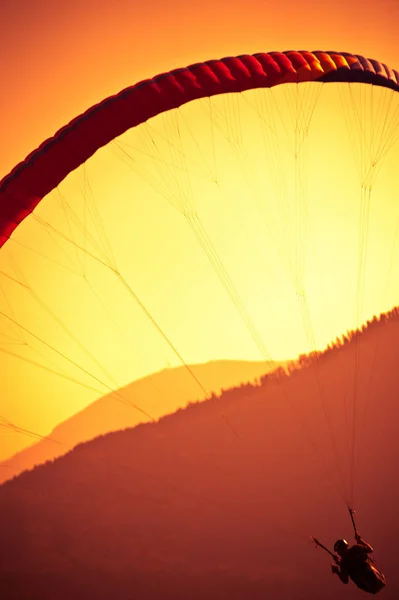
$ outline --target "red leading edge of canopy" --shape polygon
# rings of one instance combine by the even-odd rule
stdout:
[[[161,113],[178,107],[193,100],[225,93],[242,92],[249,89],[271,87],[285,83],[318,82],[355,82],[373,84],[399,91],[399,73],[379,61],[348,53],[313,51],[287,51],[255,54],[212,60],[168,72],[138,83],[104,100],[73,120],[44,142],[23,161],[16,166],[0,183],[0,247],[4,244],[18,225],[32,212],[39,202],[71,172],[82,164],[100,148],[129,129],[136,126]]]

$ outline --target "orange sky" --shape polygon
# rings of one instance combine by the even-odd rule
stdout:
[[[206,1],[196,6],[183,1],[153,2],[139,7],[131,1],[91,2],[82,0],[65,3],[35,2],[16,1],[1,5],[0,71],[7,92],[0,97],[0,178],[47,137],[89,106],[129,85],[160,72],[210,58],[262,51],[294,49],[327,49],[346,50],[376,58],[398,68],[399,62],[395,26],[399,11],[397,0],[373,2],[324,2]],[[122,230],[112,211],[104,213],[114,238],[113,249],[130,282],[134,282],[144,299],[187,362],[223,358],[261,359],[236,315],[215,283],[213,273],[192,234],[170,206],[156,197],[157,209],[140,207],[133,236],[128,224]],[[40,316],[49,341],[112,388],[127,383],[130,379],[176,363],[176,357],[120,291],[92,264],[72,259],[72,265],[89,271],[113,320],[102,319],[105,306],[94,308],[79,286],[65,305],[65,279],[58,282],[56,271],[41,271],[32,257],[21,266],[24,252],[13,251],[19,280],[33,280],[36,292],[61,311],[63,325],[79,332],[81,341],[104,366],[103,372],[88,354],[57,331],[51,318]],[[235,237],[224,233],[225,219],[223,212],[211,214],[205,201],[200,213],[233,280],[263,338],[281,339],[281,314],[285,320],[298,309],[290,303],[280,271],[270,263],[267,282],[259,292],[258,286],[265,272],[264,256],[270,253],[256,210],[245,212],[247,222],[242,223],[243,194],[233,195],[242,183],[243,173],[223,191],[235,202],[229,226]],[[1,368],[5,391],[0,404],[0,415],[22,427],[45,434],[57,423],[100,395],[53,376],[43,377],[43,372],[5,355]],[[331,162],[331,181],[313,179],[308,190],[311,204],[323,189],[325,211],[314,212],[313,230],[324,238],[318,219],[332,222],[347,213],[348,199],[355,189],[356,181],[336,157]],[[346,300],[342,293],[332,299],[333,279],[325,279],[322,304],[320,291],[308,298],[318,344],[322,346],[349,324],[349,317],[336,320],[334,310],[343,316]],[[127,173],[118,172],[118,186],[98,177],[105,164],[112,164],[112,154],[103,153],[90,173],[99,178],[97,196],[100,207],[102,191],[119,194],[129,187]],[[378,249],[386,227],[394,235],[389,201],[376,215],[370,242]],[[293,325],[287,325],[291,343],[272,344],[271,353],[274,359],[295,355],[303,344]],[[397,191],[394,160],[391,153],[376,192],[386,199]],[[124,328],[130,344],[139,349],[133,361],[125,346],[103,342],[114,326]],[[22,435],[1,436],[0,459],[31,441]],[[21,314],[27,296],[7,289],[1,302]],[[320,100],[320,113],[315,118],[319,126],[339,97],[328,96]],[[348,268],[346,285],[353,284],[355,269],[342,250],[338,273]],[[347,184],[338,201],[330,189],[338,171]],[[309,290],[317,289],[311,279],[319,277],[320,264],[310,256]],[[318,148],[325,143],[317,129],[308,153],[317,161]],[[136,196],[149,194],[149,187],[132,173]],[[266,313],[280,310],[280,318],[264,324],[265,298],[269,298]],[[376,252],[367,267],[375,277],[382,259]],[[25,325],[33,326],[40,314],[28,306]],[[271,279],[282,292],[273,305],[269,296]],[[233,165],[220,163],[218,177],[227,179]],[[210,182],[199,188],[199,196],[213,197]],[[213,310],[204,311],[199,319],[196,304],[206,306],[211,296]],[[71,375],[70,367],[55,357],[56,368]],[[35,224],[27,224],[21,236],[35,236]],[[329,253],[317,260],[327,261],[338,241],[331,236]],[[129,143],[143,144],[149,137],[145,129],[142,138],[133,136]],[[387,274],[384,270],[381,281],[374,279],[374,289],[381,291]],[[179,302],[173,303],[167,295],[169,289],[179,292]],[[373,310],[371,287],[364,311]],[[396,296],[387,296],[381,306],[388,309]],[[105,392],[106,388],[85,377],[85,382]],[[146,257],[144,263],[130,260],[139,252]],[[173,241],[162,229],[166,223],[173,232]],[[56,260],[71,267],[70,257],[64,263],[58,254]],[[14,326],[10,328],[14,341],[18,334]],[[73,376],[83,377],[74,367]],[[389,246],[384,257],[389,264]],[[1,332],[10,334],[9,324]],[[58,212],[55,203],[49,214]],[[157,131],[167,125],[161,120]],[[127,239],[132,245],[126,253]],[[141,162],[141,172],[148,168]]]

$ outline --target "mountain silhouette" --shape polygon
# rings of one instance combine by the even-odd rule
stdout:
[[[175,411],[179,408],[186,406],[188,402],[204,399],[205,395],[186,367],[170,368],[138,380],[113,393],[104,396],[53,429],[48,437],[20,451],[8,459],[0,462],[0,484],[23,471],[62,455],[78,443],[90,440],[101,434],[134,426],[148,419],[133,407],[135,405],[141,408],[155,419]],[[223,389],[255,380],[271,369],[286,364],[282,362],[273,363],[272,367],[264,361],[220,361],[197,365],[189,365],[190,369],[209,392],[218,394]]]
[[[233,388],[150,423],[107,434],[77,446],[67,454],[8,481],[0,487],[0,594],[8,600],[108,598],[181,599],[258,599],[307,600],[361,597],[354,585],[343,586],[330,572],[330,557],[321,550],[314,550],[308,540],[312,533],[330,547],[338,537],[353,537],[346,501],[355,500],[359,533],[375,547],[375,559],[387,576],[387,586],[382,593],[387,600],[399,598],[399,575],[396,562],[399,494],[398,466],[399,314],[398,309],[369,323],[361,332],[347,334],[323,352],[301,357],[288,371],[281,369],[261,377],[260,381]]]

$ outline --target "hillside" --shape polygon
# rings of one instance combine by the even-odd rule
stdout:
[[[146,420],[145,416],[134,408],[129,402],[141,408],[155,419],[185,406],[191,401],[204,399],[204,394],[185,367],[167,369],[136,381],[123,388],[101,398],[59,425],[48,434],[50,439],[44,439],[37,442],[6,460],[0,462],[0,484],[25,470],[62,455],[78,443],[90,440],[101,434],[134,426]],[[270,370],[270,365],[264,362],[234,361],[214,361],[200,365],[190,365],[190,368],[209,392],[217,394],[224,389],[255,380]],[[275,363],[276,367],[285,363]],[[52,439],[61,443],[53,443]]]
[[[264,376],[259,384],[248,384],[216,395],[209,401],[195,403],[155,422],[112,433],[80,445],[63,457],[23,474],[0,487],[0,525],[3,541],[0,547],[0,590],[7,599],[131,598],[256,599],[308,600],[361,597],[352,584],[344,586],[330,573],[330,557],[308,545],[308,536],[313,533],[331,547],[336,538],[353,536],[344,500],[353,490],[360,533],[375,546],[375,558],[387,575],[388,585],[383,592],[385,600],[395,600],[399,593],[399,577],[396,564],[396,542],[399,532],[399,482],[396,475],[399,458],[397,401],[399,389],[399,312],[395,312],[374,322],[358,336],[350,335],[313,360],[304,356],[289,376],[282,371]],[[356,460],[352,466],[353,434]]]

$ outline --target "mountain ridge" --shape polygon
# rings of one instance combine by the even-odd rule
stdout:
[[[143,421],[143,415],[127,404],[131,402],[139,406],[156,419],[165,414],[170,413],[193,401],[204,399],[205,394],[196,384],[185,366],[167,369],[148,375],[96,400],[73,416],[56,426],[46,437],[51,439],[41,440],[0,462],[0,484],[25,470],[62,455],[76,444],[93,438],[104,433],[134,426]],[[223,388],[227,388],[254,380],[270,370],[270,365],[264,361],[235,361],[222,360],[187,366],[211,393],[219,393]],[[287,361],[275,361],[275,367],[287,365]],[[169,403],[164,399],[169,396],[173,399]],[[126,404],[121,403],[122,397],[126,399]],[[59,446],[50,440],[60,441]]]

